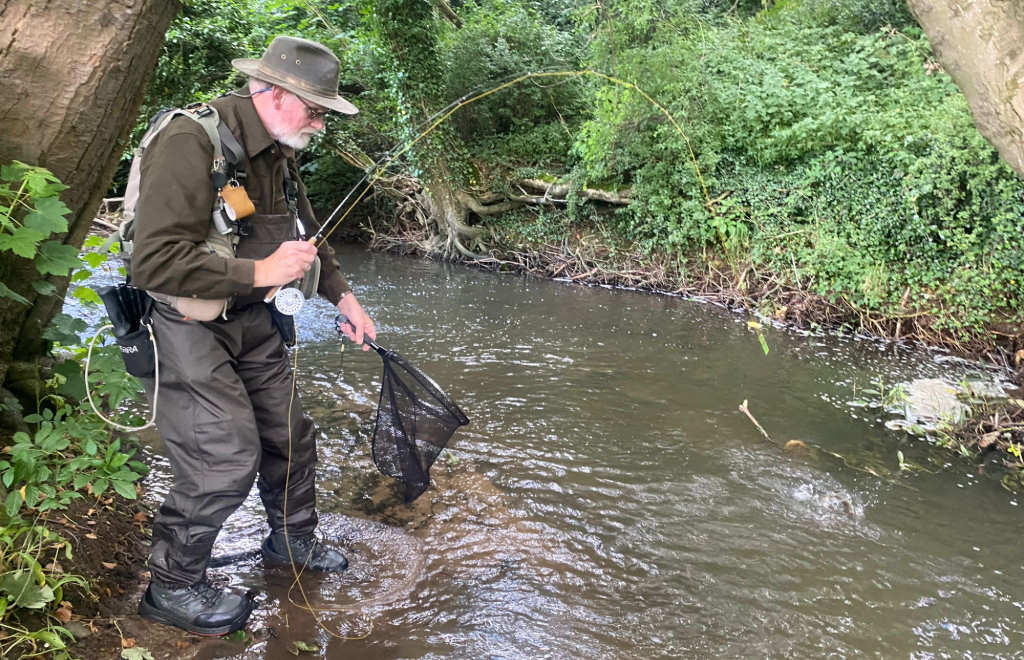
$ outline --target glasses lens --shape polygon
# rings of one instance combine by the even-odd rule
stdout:
[[[299,100],[306,108],[309,121],[315,121],[326,117],[328,110],[320,110],[312,106],[303,99],[296,95]]]

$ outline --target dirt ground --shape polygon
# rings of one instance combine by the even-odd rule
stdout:
[[[148,560],[151,513],[140,500],[129,501],[115,495],[73,500],[68,510],[50,513],[46,525],[71,542],[73,555],[70,560],[65,559],[61,566],[65,572],[85,577],[92,585],[91,593],[73,586],[65,589],[64,600],[71,604],[71,620],[64,626],[81,640],[71,648],[72,656],[83,659],[118,658],[122,645],[115,618],[135,609],[129,602],[149,576],[143,572]]]

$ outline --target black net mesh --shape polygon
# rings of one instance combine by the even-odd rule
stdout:
[[[383,360],[382,387],[372,443],[373,462],[382,473],[400,481],[407,502],[412,501],[425,491],[429,484],[429,469],[456,430],[470,421],[455,403],[426,375],[395,352],[377,349]]]

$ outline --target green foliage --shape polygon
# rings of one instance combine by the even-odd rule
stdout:
[[[747,261],[798,286],[878,314],[926,313],[954,336],[975,337],[995,319],[1020,319],[1023,262],[1019,240],[1024,199],[1020,182],[975,130],[961,93],[936,67],[929,44],[901,0],[629,0],[605,3],[474,0],[449,4],[458,14],[458,27],[433,3],[409,0],[196,0],[185,9],[171,30],[143,112],[211,97],[232,86],[230,58],[256,56],[275,34],[287,33],[322,41],[342,59],[342,91],[361,108],[356,118],[332,119],[328,134],[302,155],[303,178],[318,208],[332,208],[361,175],[341,153],[367,161],[418,135],[426,119],[457,99],[528,71],[593,68],[634,84],[665,106],[685,133],[685,137],[641,93],[597,78],[527,80],[462,107],[392,167],[426,180],[440,174],[455,186],[509,187],[500,177],[548,174],[591,187],[630,191],[635,203],[600,221],[624,240],[681,259],[713,248],[737,265]],[[558,227],[583,220],[591,207],[570,195],[569,216],[551,213],[526,223],[523,215],[483,220],[507,232],[521,223],[521,237],[548,240]]]
[[[27,165],[18,160],[0,168],[0,253],[9,252],[22,258],[34,261],[35,267],[41,276],[52,275],[65,276],[80,263],[77,257],[77,250],[53,237],[68,231],[66,216],[71,210],[59,199],[60,192],[66,188],[54,175],[44,168]],[[28,298],[0,282],[0,298],[8,298],[23,304],[31,304]],[[54,295],[56,290],[41,278],[27,283],[42,295]]]
[[[141,137],[149,118],[162,108],[183,106],[196,101],[207,101],[219,94],[232,88],[236,76],[229,63],[233,58],[248,57],[262,49],[274,36],[275,18],[280,18],[280,12],[265,12],[264,3],[253,0],[194,0],[184,6],[167,31],[157,68],[147,87],[147,92],[140,114],[140,122],[135,131],[133,143]]]
[[[0,625],[6,633],[0,641],[0,657],[24,657],[47,654],[56,659],[68,659],[67,645],[74,638],[52,618],[52,612],[62,603],[64,587],[70,584],[88,590],[88,583],[80,576],[63,573],[56,560],[60,554],[68,560],[73,556],[70,542],[42,525],[17,522],[0,527]],[[47,614],[45,626],[31,631],[18,621],[24,611]]]
[[[83,490],[97,497],[110,487],[127,500],[136,498],[134,484],[145,471],[145,465],[131,460],[134,450],[127,453],[120,451],[120,440],[110,440],[109,431],[99,419],[83,410],[65,406],[55,412],[47,408],[25,418],[26,423],[38,425],[33,435],[19,431],[12,437],[13,444],[5,449],[10,458],[0,461],[0,493],[4,494],[3,505],[7,520],[18,520],[24,513],[66,508],[72,499],[81,498]]]
[[[576,70],[581,67],[575,52],[580,48],[573,34],[560,31],[544,22],[544,17],[531,6],[504,0],[484,0],[467,5],[461,17],[463,21],[461,29],[444,31],[439,47],[444,66],[444,99],[459,99],[470,93],[488,90],[505,80],[530,72],[550,70]],[[572,82],[540,79],[513,86],[463,108],[453,118],[463,139],[470,142],[495,135],[502,140],[517,136],[535,126],[558,125],[560,117],[576,118],[582,110],[582,91],[579,85]],[[510,148],[509,153],[530,153]],[[559,127],[564,136],[567,129]]]
[[[1024,186],[974,128],[962,95],[945,75],[935,74],[929,43],[896,3],[837,3],[808,0],[782,3],[750,20],[722,20],[701,31],[699,38],[668,40],[618,51],[616,61],[672,112],[689,136],[709,190],[705,198],[681,136],[660,121],[656,110],[625,89],[597,90],[594,118],[584,124],[575,146],[577,179],[610,187],[631,186],[637,202],[618,214],[619,231],[649,249],[685,255],[712,243],[733,260],[752,260],[759,269],[792,279],[794,284],[890,317],[909,310],[934,315],[936,327],[964,339],[977,338],[994,319],[1020,317],[1023,264],[1020,238],[1024,213]],[[904,25],[902,32],[878,25]]]
[[[801,2],[779,3],[784,9],[797,11],[805,23],[812,25],[836,25],[852,32],[869,33],[886,27],[903,28],[916,27],[916,22],[910,13],[904,0],[805,0]]]

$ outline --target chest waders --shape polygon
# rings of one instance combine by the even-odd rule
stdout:
[[[314,532],[317,522],[315,496],[316,434],[312,420],[304,414],[298,397],[293,391],[293,369],[282,344],[281,332],[272,320],[273,306],[264,303],[268,288],[259,288],[217,303],[214,317],[205,323],[186,318],[180,305],[156,304],[153,311],[155,333],[160,350],[160,408],[156,422],[176,477],[153,523],[152,555],[149,566],[154,584],[181,586],[195,583],[204,576],[215,540],[225,519],[238,508],[256,481],[272,536],[287,533],[303,540]],[[284,242],[301,238],[297,209],[301,197],[287,157],[263,152],[253,158],[267,159],[268,168],[250,166],[250,181],[256,172],[265,172],[258,188],[278,191],[283,184],[291,207],[282,213],[264,213],[278,209],[264,206],[237,225],[237,237],[230,233],[233,257],[258,260],[270,255]],[[264,555],[272,558],[276,545],[269,542]],[[213,229],[209,237],[226,244]],[[143,380],[148,390],[155,385],[151,380]]]

